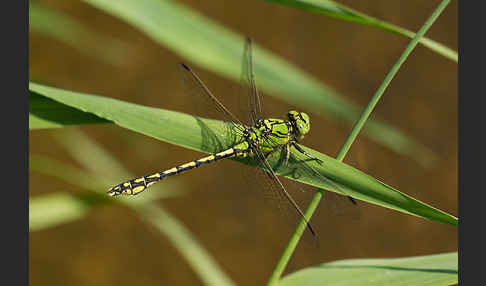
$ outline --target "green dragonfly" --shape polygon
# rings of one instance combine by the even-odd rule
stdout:
[[[190,162],[174,167],[170,169],[130,180],[119,184],[109,189],[108,194],[112,196],[123,195],[133,196],[139,194],[155,183],[168,177],[188,171],[201,166],[227,158],[245,158],[253,160],[256,166],[260,168],[258,172],[266,174],[263,177],[270,192],[277,194],[280,203],[285,204],[287,208],[293,209],[294,215],[304,219],[307,223],[308,230],[315,236],[315,232],[305,217],[303,212],[284,186],[267,159],[272,154],[277,151],[283,150],[285,166],[289,164],[292,148],[304,155],[311,160],[321,164],[322,161],[308,153],[297,143],[310,131],[310,118],[306,113],[293,110],[289,111],[286,119],[266,118],[262,117],[260,96],[257,89],[253,67],[252,45],[251,40],[247,39],[244,52],[243,67],[243,84],[249,88],[248,97],[249,105],[248,124],[244,124],[217,99],[193,70],[185,64],[181,64],[181,68],[184,78],[197,88],[197,93],[205,97],[229,123],[231,132],[238,135],[241,140],[230,148]],[[338,188],[334,183],[325,178],[327,182]],[[306,162],[307,169],[313,170]]]

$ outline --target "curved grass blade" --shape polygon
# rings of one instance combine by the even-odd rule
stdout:
[[[78,198],[68,193],[57,193],[45,195],[29,199],[29,231],[37,231],[78,220],[86,215],[90,210],[92,206],[81,198]]]
[[[275,285],[281,286],[306,285],[338,285],[342,286],[381,285],[414,285],[421,286],[444,285],[451,285],[458,282],[458,255],[456,251],[453,253],[448,253],[413,257],[380,259],[354,259],[337,261],[303,269],[286,276]]]
[[[104,189],[105,185],[111,183],[112,180],[106,179],[95,176],[90,173],[70,165],[51,158],[36,154],[30,154],[29,163],[29,170],[35,172],[61,180],[64,180],[84,190],[89,190],[93,193],[72,193],[62,192],[38,196],[30,197],[29,202],[29,231],[37,231],[68,223],[82,218],[90,212],[94,208],[105,204],[120,203],[124,203],[119,200],[113,200],[106,196]],[[164,198],[172,197],[183,193],[175,187],[169,190],[149,193],[146,197],[142,197],[133,203],[140,204]]]
[[[29,154],[29,170],[48,176],[71,183],[82,189],[91,191],[97,193],[92,196],[86,198],[85,201],[89,202],[89,205],[95,205],[95,203],[117,203],[117,200],[107,199],[104,187],[109,184],[118,179],[119,176],[111,176],[107,177],[105,172],[103,177],[95,176],[92,172],[88,172],[72,165],[67,164],[49,157],[44,156],[37,154]],[[133,202],[142,204],[144,203],[176,196],[183,194],[181,187],[169,182],[170,190],[155,192],[150,193],[146,196],[141,197]]]
[[[225,137],[225,122],[195,117],[187,114],[144,106],[104,97],[73,92],[31,83],[29,89],[51,99],[77,109],[94,114],[107,120],[111,121],[124,128],[167,142],[202,152],[210,152],[210,147],[204,145],[203,131],[199,123],[202,121],[209,128],[214,131],[215,136],[219,137],[224,147],[231,147],[231,140]],[[330,179],[352,197],[395,210],[452,225],[457,226],[457,219],[453,216],[412,198],[348,165],[316,151],[303,147],[308,153],[323,161],[323,165],[312,162],[314,169],[323,176]],[[342,193],[319,176],[305,175],[295,179],[291,174],[294,170],[278,164],[278,156],[270,156],[269,161],[279,175],[286,173],[285,177],[318,187]],[[297,159],[304,160],[303,155],[296,154]]]
[[[186,260],[205,285],[234,285],[230,278],[223,272],[218,264],[201,244],[191,233],[187,228],[154,200],[163,196],[180,194],[179,188],[173,181],[153,187],[165,189],[155,192],[147,193],[147,197],[141,196],[136,199],[113,199],[109,197],[107,202],[123,204],[135,211],[145,221],[151,225],[158,231],[166,236]],[[75,130],[71,129],[64,132],[63,136],[58,133],[53,133],[55,139],[64,146],[76,161],[90,172],[82,171],[67,165],[41,157],[41,165],[49,165],[49,168],[38,168],[37,171],[47,175],[53,176],[85,189],[94,191],[96,196],[102,195],[106,198],[106,186],[117,180],[106,178],[108,172],[113,179],[125,176],[132,177],[132,175],[109,154],[86,136]],[[92,154],[91,160],[86,159],[85,154]],[[92,180],[93,174],[97,174],[96,180]],[[103,172],[103,176],[98,175]],[[110,167],[105,169],[106,165]]]
[[[330,17],[374,27],[410,38],[410,39],[414,37],[415,33],[411,31],[375,18],[330,0],[262,0],[264,1],[292,7],[309,12],[314,13],[322,14]],[[458,53],[450,48],[429,38],[424,37],[420,40],[420,44],[441,55],[453,61],[458,62]]]
[[[99,35],[98,33],[87,28],[84,25],[68,15],[45,7],[37,3],[37,1],[29,1],[29,30],[35,31],[48,36],[69,46],[75,49],[81,53],[90,56],[94,56],[106,63],[118,66],[126,64],[126,55],[125,51],[129,48],[128,44],[114,38]],[[103,45],[98,44],[103,42]]]
[[[132,0],[83,0],[113,16],[118,18],[137,28],[158,43],[168,48],[179,55],[207,69],[238,82],[240,81],[241,56],[244,51],[244,37],[205,17],[173,1],[147,0],[136,1]],[[253,49],[253,54],[255,58],[254,69],[261,90],[303,109],[311,111],[324,116],[331,116],[353,123],[359,115],[359,108],[311,75],[306,73],[270,52],[254,44]],[[371,139],[403,155],[410,156],[426,167],[435,161],[436,155],[429,149],[401,131],[382,121],[374,119],[369,122],[363,133]]]
[[[152,202],[146,202],[142,203],[136,202],[143,198],[138,198],[134,200],[130,199],[120,200],[139,214],[141,218],[150,224],[158,231],[166,236],[180,253],[205,285],[231,286],[236,284],[226,275],[219,265],[198,240],[180,221],[158,203]],[[83,133],[71,129],[62,136],[58,133],[54,133],[56,139],[70,154],[78,163],[91,172],[97,174],[106,173],[105,166],[109,166],[112,177],[132,177],[134,176],[109,153]],[[172,181],[169,185],[161,184],[156,188],[164,188],[161,192],[170,191],[178,187],[173,185],[176,182]],[[94,155],[95,159],[88,160],[84,154],[90,154]],[[98,191],[106,192],[106,189],[99,187]]]

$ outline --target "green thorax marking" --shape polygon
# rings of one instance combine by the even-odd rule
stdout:
[[[310,120],[308,115],[302,112],[293,111],[289,111],[288,116],[288,120],[273,118],[269,118],[260,120],[253,126],[247,128],[244,135],[245,141],[233,147],[240,155],[237,156],[244,156],[251,155],[252,146],[256,147],[265,154],[283,146],[288,145],[302,139],[310,131]],[[238,150],[245,151],[249,149],[251,153],[245,152],[238,152]]]
[[[290,122],[282,119],[269,118],[261,121],[257,125],[259,130],[265,139],[262,147],[275,148],[287,144],[294,139],[294,135],[292,126]]]
[[[247,128],[246,140],[238,145],[234,146],[235,149],[244,150],[248,149],[250,144],[256,147],[265,153],[275,150],[275,149],[287,144],[294,139],[292,124],[288,121],[280,119],[268,118],[269,119],[260,120],[255,126]]]

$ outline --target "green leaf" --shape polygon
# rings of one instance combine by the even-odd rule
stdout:
[[[403,285],[425,286],[440,285],[451,285],[458,282],[458,257],[457,252],[451,253],[403,258],[381,259],[354,259],[337,261],[303,269],[285,277],[276,284],[280,286],[305,285],[318,285],[322,286],[327,285],[351,286],[372,285],[376,286],[383,285],[392,285],[396,286]]]
[[[79,111],[79,110],[57,102],[48,98],[31,91],[29,99],[29,129],[53,128],[58,127],[69,125],[103,123],[109,122],[109,121],[85,112]]]
[[[244,44],[244,37],[205,17],[173,1],[147,0],[136,1],[132,0],[83,0],[86,2],[134,26],[158,43],[170,49],[175,53],[207,69],[239,82],[241,71],[241,62]],[[353,104],[311,75],[304,72],[298,68],[254,43],[253,54],[255,59],[254,68],[259,88],[274,96],[306,110],[314,112],[323,116],[333,116],[341,120],[345,120],[351,124],[358,118],[360,108]],[[428,148],[417,142],[401,131],[382,121],[374,119],[369,121],[363,132],[364,135],[400,154],[410,156],[425,166],[429,165],[436,159],[436,155]]]
[[[114,99],[98,96],[78,93],[31,83],[28,89],[56,101],[77,109],[94,114],[100,117],[113,122],[122,127],[160,140],[202,152],[214,152],[214,146],[208,145],[206,136],[208,129],[212,132],[217,141],[221,144],[221,148],[228,148],[234,140],[224,132],[225,124],[220,121],[201,118],[183,113],[143,106]],[[350,166],[309,148],[304,148],[310,153],[323,161],[323,164],[313,163],[314,174],[302,169],[301,177],[295,178],[291,175],[296,171],[283,165],[276,165],[277,161],[274,155],[270,158],[278,174],[307,184],[341,193],[343,189],[347,194],[361,200],[406,213],[456,226],[458,220],[453,216],[419,201],[381,182]],[[330,184],[322,176],[332,179],[335,184]],[[301,154],[296,154],[297,159],[303,159]],[[297,170],[302,167],[296,164]]]
[[[414,37],[415,33],[411,31],[375,18],[347,7],[343,5],[330,0],[263,0],[267,2],[271,2],[292,7],[313,13],[323,14],[327,16],[374,27],[410,38]],[[458,53],[444,45],[428,38],[424,37],[419,41],[422,45],[443,56],[458,63]]]

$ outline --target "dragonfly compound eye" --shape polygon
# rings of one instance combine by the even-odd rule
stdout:
[[[296,125],[298,132],[302,135],[304,135],[308,133],[310,129],[310,119],[308,115],[305,113],[301,112],[295,117]]]

